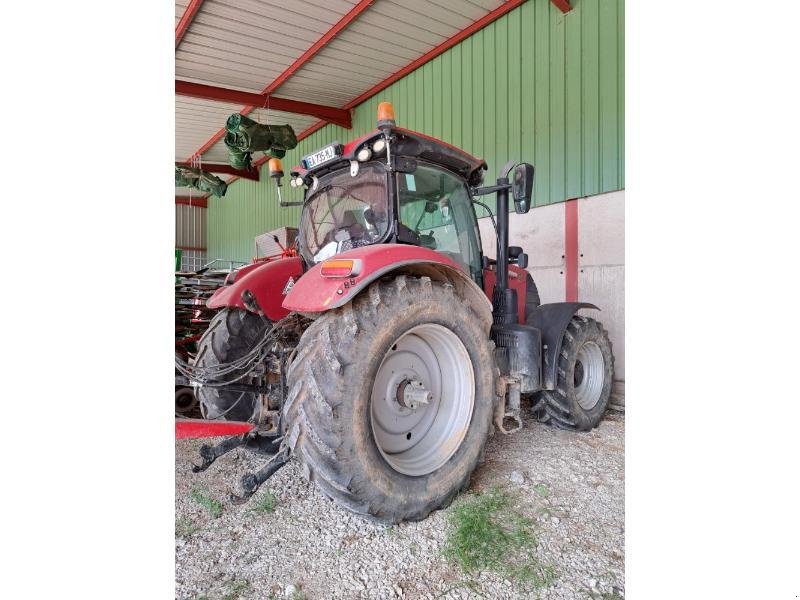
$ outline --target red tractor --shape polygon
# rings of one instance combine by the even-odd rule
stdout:
[[[303,201],[279,203],[303,206],[298,239],[299,256],[246,266],[231,274],[207,304],[219,310],[200,342],[196,361],[180,369],[197,388],[204,418],[250,423],[251,432],[203,448],[204,468],[229,449],[244,444],[275,454],[261,471],[242,478],[245,498],[293,455],[322,492],[351,511],[386,522],[423,519],[466,488],[494,425],[505,434],[520,428],[520,394],[534,394],[533,408],[540,421],[565,429],[590,430],[602,419],[612,390],[613,356],[607,333],[598,321],[576,313],[596,306],[584,303],[540,304],[536,286],[526,270],[527,256],[520,247],[509,247],[509,194],[518,214],[530,210],[534,167],[526,163],[504,165],[494,186],[481,187],[487,163],[441,141],[396,126],[391,104],[380,104],[376,130],[345,145],[333,143],[309,155],[290,174],[290,185],[304,191]],[[492,193],[497,197],[497,261],[484,257],[475,209],[476,197]],[[278,159],[268,165],[280,192],[283,173]]]

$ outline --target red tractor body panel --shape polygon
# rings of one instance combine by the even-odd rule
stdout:
[[[468,276],[459,264],[442,254],[426,248],[402,244],[377,244],[354,249],[336,255],[332,260],[352,259],[358,261],[358,273],[351,276],[343,277],[322,276],[323,261],[312,268],[297,281],[282,303],[285,310],[300,312],[322,312],[341,306],[350,301],[371,282],[386,273],[402,267],[414,264],[438,264]]]
[[[526,279],[527,271],[515,265],[510,264],[508,268],[508,285],[509,289],[514,289],[517,293],[518,314],[519,324],[526,324],[525,313],[525,306],[527,298],[527,288]],[[496,265],[492,265],[491,267],[483,270],[483,277],[484,291],[489,299],[491,299],[496,282],[496,273],[495,269]]]
[[[232,273],[229,279],[229,284],[218,289],[207,302],[208,308],[216,308],[233,307],[247,310],[241,298],[242,292],[249,290],[255,297],[258,304],[268,319],[274,322],[286,316],[290,312],[281,306],[287,284],[291,278],[296,281],[300,278],[303,273],[302,261],[299,257],[291,257],[275,260],[270,262],[247,265]]]

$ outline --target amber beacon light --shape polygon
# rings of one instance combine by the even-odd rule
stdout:
[[[282,164],[279,158],[270,158],[268,164],[269,176],[275,178],[282,178],[283,174]]]
[[[392,126],[396,125],[394,108],[390,102],[382,102],[378,104],[377,115],[377,122],[378,128],[388,126]]]

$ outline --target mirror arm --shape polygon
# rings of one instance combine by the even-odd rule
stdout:
[[[286,202],[282,201],[281,191],[281,187],[280,183],[277,183],[277,193],[280,207],[284,207],[301,206],[305,203],[301,201],[299,202],[294,201]]]
[[[481,196],[491,194],[503,190],[508,190],[512,187],[510,183],[508,184],[496,185],[477,188],[472,188],[472,196]]]

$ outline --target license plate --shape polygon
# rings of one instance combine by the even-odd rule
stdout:
[[[339,154],[339,143],[334,143],[304,157],[302,161],[306,169],[311,169],[336,158]]]

